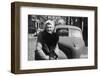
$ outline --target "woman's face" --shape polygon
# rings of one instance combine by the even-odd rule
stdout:
[[[54,25],[52,24],[47,24],[46,27],[46,31],[51,34],[54,30]]]

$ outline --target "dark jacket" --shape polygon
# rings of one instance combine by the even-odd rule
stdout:
[[[56,59],[57,57],[57,56],[54,51],[55,48],[57,43],[58,43],[59,37],[57,34],[58,33],[53,33],[51,34],[45,31],[41,32],[40,32],[38,36],[38,43],[39,41],[42,45],[42,49],[45,54],[53,57],[53,55]]]

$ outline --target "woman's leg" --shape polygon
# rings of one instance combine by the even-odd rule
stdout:
[[[60,50],[58,46],[57,46],[55,50],[56,55],[57,53],[58,59],[68,59],[67,55],[61,50]]]

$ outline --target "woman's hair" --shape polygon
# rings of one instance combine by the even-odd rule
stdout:
[[[44,26],[45,24],[44,29],[46,29],[47,25],[52,24],[50,25],[54,25],[55,28],[55,22],[52,20],[47,20],[44,24]]]

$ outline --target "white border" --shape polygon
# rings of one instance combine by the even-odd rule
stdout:
[[[21,7],[20,10],[20,45],[21,43],[20,48],[21,46],[20,51],[20,68],[21,70],[34,69],[50,68],[65,67],[71,67],[86,66],[94,65],[94,11],[82,10],[64,9],[50,8],[34,7]],[[88,17],[88,58],[86,59],[75,59],[67,60],[69,59],[63,60],[55,60],[51,61],[53,60],[49,61],[48,60],[44,61],[28,61],[27,57],[28,59],[28,14],[41,15],[51,15],[66,16],[75,16]]]

